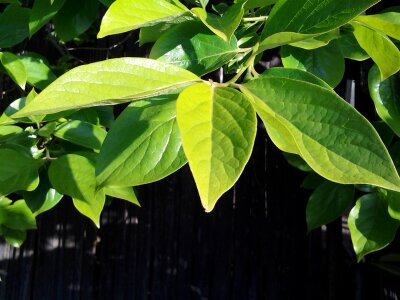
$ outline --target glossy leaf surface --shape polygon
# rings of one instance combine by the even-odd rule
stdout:
[[[358,261],[359,261],[367,254],[381,249],[388,245],[394,238],[400,223],[389,216],[387,202],[383,199],[380,198],[378,194],[367,194],[360,198],[357,202],[355,206],[351,211],[349,215],[348,222],[354,249],[357,255]]]
[[[231,88],[223,88],[202,83],[186,88],[179,96],[177,104],[177,118],[182,137],[182,144],[198,189],[203,207],[208,212],[213,209],[220,196],[233,186],[243,170],[249,158],[253,147],[256,129],[256,120],[255,113],[251,105],[241,93]]]
[[[0,48],[6,48],[11,47],[21,42],[28,37],[29,33],[29,26],[28,28],[29,20],[29,9],[20,7],[18,4],[12,4],[7,7],[4,12],[0,13]]]
[[[135,186],[156,181],[176,171],[187,162],[183,151],[178,127],[176,121],[176,95],[169,95],[133,103],[124,110],[115,122],[104,143],[97,160],[96,171],[98,184],[104,186]]]
[[[368,54],[374,61],[378,65],[381,75],[381,79],[383,80],[396,73],[400,70],[400,50],[396,46],[386,35],[379,31],[377,31],[363,25],[363,24],[356,22],[351,23],[354,28],[354,35],[360,45]],[[382,49],[386,49],[383,52]]]
[[[292,146],[297,148],[298,152],[307,163],[320,175],[332,181],[345,184],[356,183],[372,184],[400,191],[400,180],[388,152],[372,125],[351,106],[331,90],[310,83],[289,78],[269,77],[261,77],[244,84],[242,90],[252,101],[258,113],[269,115],[280,122],[281,127],[285,129],[284,134],[292,137]]]
[[[77,37],[88,29],[95,20],[98,12],[99,2],[96,0],[87,0],[83,1],[79,0],[67,0],[57,14],[53,19],[54,26],[58,37],[65,42],[73,39]]]
[[[50,182],[59,193],[70,196],[73,200],[74,204],[78,211],[92,220],[98,228],[100,225],[100,215],[105,202],[105,196],[103,191],[96,191],[95,167],[93,162],[87,158],[83,156],[75,154],[68,154],[58,158],[51,163],[48,173]]]
[[[167,63],[171,63],[186,69],[198,75],[203,75],[219,68],[235,56],[238,52],[236,37],[232,37],[229,43],[226,42],[219,37],[212,33],[199,22],[193,21],[180,24],[169,30],[157,40],[152,49],[149,57]]]
[[[306,211],[306,215],[308,230],[309,231],[331,222],[340,217],[351,204],[353,200],[354,192],[354,185],[341,185],[327,181],[316,188],[311,195],[308,201]]]
[[[113,34],[116,34],[129,31],[140,27],[153,25],[157,23],[166,21],[177,17],[185,11],[184,9],[173,4],[165,0],[152,0],[142,1],[120,0],[116,0],[110,7],[103,18],[98,36],[100,38]]]
[[[396,39],[400,40],[400,12],[387,12],[383,13],[374,15],[366,15],[358,16],[355,20],[360,22],[368,26],[383,32],[387,35]]]
[[[19,230],[36,229],[36,221],[34,216],[26,204],[24,200],[18,200],[13,202],[9,199],[5,197],[0,198],[0,224],[12,229]]]
[[[96,150],[100,150],[102,144],[107,134],[105,130],[98,126],[85,122],[77,120],[72,120],[61,124],[55,129],[54,134],[56,137],[84,147]]]
[[[32,7],[29,17],[29,36],[31,37],[42,27],[49,21],[53,18],[63,5],[66,0],[56,0],[52,1],[46,0],[35,0]]]
[[[244,2],[238,2],[238,3],[231,5],[228,9],[222,16],[218,16],[211,13],[207,13],[204,9],[200,8],[193,8],[192,11],[210,30],[227,42],[229,42],[233,34],[238,27],[240,23],[244,13]]]
[[[27,73],[24,65],[17,56],[10,52],[0,52],[0,62],[8,74],[15,83],[19,85],[21,89],[25,89],[25,85],[27,80]]]
[[[39,183],[38,168],[39,166],[37,161],[30,157],[26,153],[14,149],[4,148],[0,148],[0,174],[2,174],[0,178],[0,197],[16,191],[23,190],[33,191]]]
[[[60,77],[39,94],[31,103],[12,116],[17,118],[34,115],[40,115],[58,112],[76,108],[123,103],[136,99],[149,97],[160,94],[192,84],[200,80],[197,76],[190,72],[175,66],[152,60],[143,58],[115,58],[78,67],[71,70]]]
[[[281,48],[282,63],[287,68],[295,68],[307,71],[326,81],[330,86],[335,87],[339,84],[344,74],[345,65],[343,57],[340,50],[334,42],[332,42],[328,45],[314,50],[306,50],[290,46],[285,46]]]
[[[368,76],[368,81],[369,89],[371,97],[374,102],[376,110],[381,119],[388,124],[399,137],[400,135],[400,73],[395,74],[391,76],[385,80],[381,80],[381,76],[378,68],[375,64],[370,70]]]

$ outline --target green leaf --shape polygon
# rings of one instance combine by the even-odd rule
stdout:
[[[400,73],[395,74],[391,76],[385,80],[381,80],[381,75],[377,66],[375,64],[370,70],[368,76],[368,82],[370,95],[375,105],[375,107],[380,118],[388,124],[399,137],[400,135],[400,91],[398,87],[400,86]]]
[[[49,84],[56,79],[56,75],[52,71],[48,65],[46,59],[38,54],[31,52],[25,52],[19,55],[18,57],[25,67],[27,75],[27,82],[34,87],[39,89],[43,89],[49,85]]]
[[[60,77],[51,84],[36,97],[31,103],[12,116],[18,118],[27,116],[48,114],[67,110],[94,106],[116,104],[166,93],[200,81],[200,78],[190,72],[175,66],[152,60],[143,58],[117,58],[76,67]]]
[[[12,53],[8,52],[0,52],[0,62],[6,71],[13,81],[21,87],[21,89],[25,89],[25,85],[27,80],[27,73],[24,65],[17,56]]]
[[[0,225],[0,234],[5,238],[6,242],[13,246],[14,247],[18,247],[18,248],[22,245],[26,238],[26,231],[24,230],[19,230],[11,229],[3,225]]]
[[[140,27],[151,26],[158,23],[171,20],[177,17],[186,11],[182,8],[170,3],[165,0],[152,0],[142,1],[120,0],[116,0],[109,8],[102,20],[100,30],[98,34],[98,39],[110,35],[126,32]]]
[[[381,189],[381,194],[383,194],[385,198],[388,202],[388,212],[389,214],[392,218],[400,221],[400,193],[388,190],[384,190],[383,192]]]
[[[53,19],[55,30],[58,37],[65,42],[77,37],[81,34],[85,32],[92,24],[95,20],[98,12],[99,4],[98,0],[87,0],[83,1],[79,0],[68,0],[62,7],[58,12]]]
[[[398,40],[400,40],[400,12],[387,12],[383,13],[374,15],[369,15],[359,16],[355,18],[355,20],[364,24],[369,27],[376,29],[385,33],[385,34]]]
[[[383,199],[380,198],[378,194],[368,194],[359,198],[355,206],[351,211],[349,215],[348,222],[354,249],[357,255],[358,262],[367,254],[381,249],[387,246],[394,238],[400,223],[389,216],[387,209],[387,202]]]
[[[13,4],[8,6],[6,10],[0,14],[0,48],[8,48],[13,46],[21,42],[29,36],[29,26],[28,28],[29,20],[29,9],[20,7],[18,4]]]
[[[332,181],[345,184],[371,184],[394,190],[400,191],[400,179],[387,150],[372,125],[350,105],[331,90],[311,83],[289,78],[262,76],[243,85],[241,89],[253,103],[257,113],[269,115],[278,121],[285,130],[284,134],[291,134],[293,147],[297,146],[298,154],[320,175]]]
[[[73,120],[61,124],[56,128],[53,135],[59,138],[81,146],[99,151],[103,142],[106,137],[107,133],[105,130],[98,126],[85,122],[77,120]]]
[[[374,61],[378,65],[381,75],[381,79],[384,80],[392,75],[396,73],[400,70],[400,52],[398,48],[393,43],[383,32],[377,31],[365,26],[358,22],[350,22],[354,28],[354,35],[357,40],[359,44],[368,54]]]
[[[14,149],[0,148],[0,174],[2,174],[0,178],[0,196],[4,196],[16,191],[23,190],[33,191],[37,187],[39,183],[38,168],[39,166],[37,161],[20,151]]]
[[[244,5],[246,1],[241,1],[241,2],[231,5],[228,9],[222,16],[218,16],[214,14],[208,12],[203,8],[193,8],[192,11],[210,30],[227,42],[229,42],[232,36],[238,27],[242,19],[244,12]]]
[[[248,10],[260,7],[265,7],[276,3],[278,1],[276,0],[248,0],[245,4],[244,6],[245,10]],[[236,3],[241,1],[243,0],[235,0],[234,2]]]
[[[258,110],[257,112],[264,124],[269,136],[275,145],[281,150],[285,152],[296,154],[300,154],[296,144],[291,134],[281,122],[275,117],[266,110]],[[287,78],[309,82],[320,86],[329,89],[331,89],[327,83],[315,76],[310,73],[300,70],[296,69],[278,68],[271,68],[262,74],[262,77],[276,77],[284,79]]]
[[[68,154],[59,157],[51,163],[48,173],[50,182],[59,193],[67,195],[71,197],[75,206],[79,212],[92,220],[98,228],[100,225],[100,215],[105,202],[105,196],[103,191],[96,191],[95,167],[93,162],[87,158],[83,156],[75,154]]]
[[[59,203],[63,196],[59,193],[52,187],[48,178],[47,174],[41,174],[39,186],[33,191],[29,192],[23,192],[22,195],[24,198],[27,205],[35,216],[40,214],[51,209]]]
[[[17,134],[19,134],[23,132],[23,130],[21,127],[17,126],[10,125],[6,125],[4,126],[0,126],[0,143],[2,143],[6,141],[11,137],[11,138]]]
[[[366,53],[364,49],[362,49],[355,38],[353,33],[344,33],[338,40],[337,38],[337,43],[340,48],[342,55],[346,58],[358,61],[363,61],[369,58],[370,56]]]
[[[354,195],[354,185],[341,185],[327,181],[316,188],[311,195],[307,203],[306,214],[308,229],[310,231],[334,220],[341,216],[352,203]]]
[[[175,25],[194,20],[194,16],[189,12],[185,12],[187,13],[183,13],[176,17],[167,21],[157,23],[154,25],[140,28],[139,37],[139,45],[141,46],[147,43],[155,42],[159,39],[162,34],[171,29]]]
[[[320,48],[325,46],[328,45],[331,40],[336,39],[340,36],[340,31],[339,29],[335,29],[326,33],[319,35],[315,37],[304,40],[297,42],[291,44],[291,46],[298,47],[304,49],[310,50]]]
[[[41,28],[53,18],[63,5],[66,0],[55,0],[51,1],[47,0],[35,0],[32,7],[29,18],[29,37],[31,37]]]
[[[96,170],[98,186],[135,186],[157,181],[176,171],[187,162],[183,151],[178,127],[176,123],[176,95],[168,95],[133,103],[126,108],[117,119],[108,134],[97,160]]]
[[[187,88],[179,95],[177,105],[177,119],[182,137],[182,144],[198,189],[203,207],[208,212],[213,209],[219,197],[234,185],[244,168],[250,156],[253,147],[257,125],[255,113],[252,106],[241,93],[231,88],[217,87],[212,84],[200,83]]]
[[[11,229],[19,230],[36,229],[36,222],[35,217],[26,204],[24,200],[18,200],[13,202],[9,199],[3,196],[0,200],[0,224],[6,226]]]
[[[232,37],[229,44],[217,36],[213,34],[199,22],[194,21],[180,24],[169,30],[159,38],[153,47],[150,54],[150,58],[157,59],[162,62],[171,63],[186,69],[198,75],[203,75],[215,70],[222,66],[235,56],[238,52],[236,37]]]
[[[360,0],[356,1],[336,0],[279,0],[273,7],[266,25],[262,33],[262,39],[280,32],[287,32],[309,34],[323,33],[339,27],[345,24],[358,15],[379,1],[380,0]]]
[[[319,175],[315,173],[309,173],[304,179],[301,185],[302,188],[307,189],[315,190],[316,188],[325,182],[327,182],[327,180]]]
[[[104,190],[106,195],[128,201],[139,206],[140,206],[140,204],[132,187],[110,186],[108,186],[104,188]]]
[[[311,172],[312,170],[308,164],[298,155],[291,153],[283,153],[284,156],[288,163],[292,166],[302,171],[307,172]]]
[[[282,46],[281,51],[282,62],[285,68],[295,68],[309,72],[324,80],[326,82],[332,87],[336,87],[342,79],[344,74],[345,66],[344,58],[336,44],[332,41],[329,45],[311,51],[289,46]]]

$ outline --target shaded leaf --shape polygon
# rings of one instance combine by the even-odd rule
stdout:
[[[236,37],[232,37],[231,41],[227,43],[217,36],[211,33],[199,22],[194,21],[180,24],[169,30],[158,39],[151,50],[150,57],[166,63],[171,63],[186,69],[198,75],[203,75],[217,69],[226,63],[235,56],[238,52]]]
[[[100,150],[102,144],[107,134],[105,130],[98,126],[85,122],[77,120],[72,120],[58,125],[54,132],[54,136],[59,138],[81,146],[92,149],[96,150]]]
[[[137,205],[140,206],[140,204],[136,196],[134,189],[131,187],[112,186],[108,186],[104,188],[105,194],[119,199],[125,200],[132,203]]]
[[[341,216],[352,203],[354,195],[354,185],[341,185],[327,181],[325,181],[313,191],[307,203],[306,214],[308,229],[310,231],[323,225],[331,222]]]
[[[370,95],[374,103],[377,112],[381,119],[387,123],[393,130],[400,137],[400,91],[398,88],[400,85],[400,73],[395,74],[391,76],[385,80],[381,80],[381,74],[376,64],[370,70],[368,76],[368,83]]]
[[[176,95],[167,95],[151,99],[132,103],[118,117],[106,138],[97,160],[96,171],[98,184],[102,186],[135,186],[156,181],[161,179],[176,171],[187,162],[183,151],[178,127],[176,123]]]
[[[71,197],[75,206],[79,212],[92,220],[98,228],[100,225],[100,215],[105,202],[105,196],[103,191],[96,191],[95,167],[93,162],[86,157],[76,154],[68,154],[59,157],[51,163],[48,172],[49,179],[54,188],[60,193]]]
[[[400,223],[389,216],[387,209],[387,202],[383,199],[380,198],[378,194],[367,194],[358,199],[356,204],[349,214],[348,224],[354,249],[357,255],[358,262],[367,254],[381,249],[387,246],[394,238]]]
[[[36,229],[36,222],[35,217],[26,204],[24,200],[18,200],[13,202],[9,199],[3,196],[0,200],[0,224],[5,226],[11,229],[19,230]]]
[[[337,43],[341,51],[343,56],[346,58],[359,61],[363,61],[369,58],[370,56],[366,53],[364,49],[360,47],[353,33],[346,33],[341,35],[341,36],[338,40],[337,38]]]
[[[52,19],[64,4],[65,0],[55,0],[51,1],[47,0],[35,0],[32,7],[29,17],[29,36],[31,37],[42,27]]]
[[[6,10],[0,14],[0,48],[8,48],[13,46],[21,42],[29,36],[29,26],[28,28],[29,20],[29,9],[20,7],[18,4],[13,4],[8,6]]]
[[[24,152],[13,149],[5,148],[0,148],[0,174],[2,174],[0,178],[0,196],[7,195],[15,191],[24,190],[32,191],[38,186],[39,182],[38,169],[39,165],[37,161],[29,156]]]
[[[345,65],[344,63],[344,59],[337,45],[333,41],[328,45],[311,51],[289,46],[283,46],[281,49],[282,64],[287,68],[295,68],[310,72],[320,78],[327,82],[330,86],[335,87],[339,84],[344,74]]]
[[[0,225],[0,233],[5,239],[7,243],[14,247],[19,247],[22,245],[26,238],[26,230],[19,230],[11,229],[3,225]]]

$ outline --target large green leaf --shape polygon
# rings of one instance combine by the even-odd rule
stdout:
[[[72,120],[61,124],[56,128],[53,134],[59,138],[81,146],[96,150],[100,150],[102,144],[105,138],[106,138],[107,132],[99,126],[94,125],[89,123],[77,120]]]
[[[388,245],[394,238],[397,230],[400,224],[399,221],[392,219],[389,215],[387,202],[377,194],[368,194],[360,197],[355,206],[351,211],[349,215],[348,222],[354,249],[357,255],[358,261],[359,261],[367,254],[381,249]]]
[[[12,117],[18,118],[27,116],[48,114],[73,109],[102,105],[116,104],[166,93],[171,90],[175,90],[194,83],[200,81],[200,78],[190,72],[173,65],[143,58],[118,58],[94,63],[74,68],[57,79],[44,90],[30,103]]]
[[[316,188],[311,195],[308,201],[306,211],[306,216],[308,228],[309,231],[320,226],[331,222],[341,216],[350,205],[352,203],[354,194],[354,185],[341,185],[327,181]]]
[[[36,216],[44,212],[49,210],[55,206],[59,203],[63,196],[54,189],[51,185],[48,178],[47,174],[41,174],[39,186],[34,190],[30,192],[23,192],[22,195],[27,205],[33,213]]]
[[[56,76],[50,68],[45,58],[35,53],[31,52],[25,52],[19,55],[18,57],[25,67],[27,75],[27,82],[34,87],[39,89],[43,89],[49,85],[53,81],[56,79]]]
[[[157,59],[162,62],[171,63],[186,69],[198,75],[203,75],[217,69],[226,63],[235,56],[238,52],[236,37],[232,37],[229,43],[226,42],[219,37],[213,34],[199,22],[194,21],[180,24],[169,30],[159,38],[153,47],[150,54],[150,58]]]
[[[18,84],[21,88],[21,89],[25,89],[25,85],[27,81],[27,74],[26,69],[24,65],[17,56],[12,53],[8,52],[0,52],[0,62],[1,64],[4,68],[13,81]]]
[[[394,190],[400,191],[400,180],[387,150],[372,125],[350,105],[331,90],[311,83],[288,78],[264,76],[244,84],[241,88],[253,103],[256,109],[257,113],[269,115],[276,119],[285,130],[283,134],[290,134],[293,147],[297,146],[298,153],[320,175],[332,181],[347,184],[372,184]]]
[[[28,37],[29,33],[29,26],[28,28],[29,20],[29,9],[20,7],[18,4],[13,4],[8,6],[6,10],[0,14],[0,48],[6,48],[11,47],[21,42]]]
[[[258,110],[257,112],[264,124],[269,136],[275,145],[281,150],[285,152],[296,154],[300,154],[296,144],[291,134],[281,122],[266,110]],[[325,82],[312,74],[299,69],[277,68],[272,68],[265,71],[262,75],[262,77],[275,77],[284,79],[287,78],[291,79],[304,81],[312,83],[328,89],[331,89],[329,85]]]
[[[310,50],[319,48],[323,47],[327,45],[334,39],[336,39],[340,37],[340,30],[337,28],[332,30],[312,38],[311,38],[297,42],[291,44],[291,46],[298,47],[304,49]]]
[[[233,34],[238,27],[242,19],[244,12],[244,3],[245,2],[241,1],[230,6],[226,12],[222,16],[218,16],[214,14],[208,12],[203,8],[193,8],[192,11],[210,30],[223,39],[227,42],[229,42]]]
[[[109,8],[103,18],[98,36],[100,38],[110,35],[126,32],[141,27],[148,26],[174,19],[187,10],[172,4],[165,0],[149,0],[143,1],[121,0],[116,0]]]
[[[51,1],[47,0],[35,0],[35,1],[31,10],[29,18],[29,36],[31,37],[43,26],[49,21],[53,18],[63,5],[66,0],[55,0]]]
[[[262,34],[262,39],[280,32],[290,32],[310,34],[323,33],[339,27],[345,24],[365,10],[380,1],[378,0],[360,0],[356,1],[338,0],[279,0],[275,5],[272,10],[266,25]]]
[[[98,184],[102,186],[135,186],[156,181],[174,172],[187,162],[183,151],[178,127],[176,123],[176,94],[136,102],[129,105],[116,120],[105,141],[97,160],[96,171]]]
[[[132,187],[116,186],[108,186],[104,188],[104,191],[106,195],[124,200],[140,206],[140,204],[137,198],[134,190]]]
[[[36,160],[30,157],[24,152],[16,150],[17,149],[0,148],[0,196],[6,195],[16,191],[23,190],[33,191],[38,186],[39,182],[38,170],[39,164]]]
[[[358,16],[355,20],[364,24],[370,27],[374,28],[383,32],[387,35],[396,39],[400,40],[400,12],[387,12],[375,15],[370,15]]]
[[[354,35],[357,40],[359,44],[368,54],[374,61],[378,65],[381,75],[381,79],[383,80],[396,73],[400,70],[400,51],[396,46],[383,32],[377,31],[365,26],[361,23],[357,22],[350,22],[354,28]]]
[[[62,7],[53,19],[53,21],[56,33],[59,38],[64,41],[68,41],[73,39],[77,37],[88,29],[95,20],[97,16],[98,12],[99,4],[98,0],[68,0]]]
[[[371,97],[374,102],[378,115],[389,125],[398,136],[400,136],[400,73],[395,74],[391,76],[385,80],[381,80],[381,76],[378,68],[375,64],[370,70],[368,76],[368,82],[370,94]]]
[[[36,222],[35,217],[29,208],[26,204],[24,200],[18,200],[13,202],[9,199],[3,196],[0,200],[0,224],[12,229],[19,230],[36,229]]]
[[[212,84],[200,83],[187,88],[179,95],[177,105],[177,119],[182,137],[182,144],[197,186],[203,206],[207,212],[212,210],[220,196],[233,186],[243,170],[250,156],[254,142],[256,130],[256,117],[252,106],[240,92],[230,88],[217,87]]]
[[[91,219],[99,228],[100,224],[100,215],[105,202],[105,198],[104,191],[96,191],[95,167],[93,162],[86,157],[76,154],[68,154],[58,158],[52,162],[49,168],[48,173],[50,181],[53,186],[59,193],[67,195],[71,197],[75,206],[79,212]]]
[[[307,71],[326,81],[330,86],[334,87],[339,84],[344,74],[345,65],[344,58],[336,43],[332,42],[327,45],[327,46],[312,50],[306,50],[290,46],[285,46],[281,48],[282,63],[287,68],[295,68]]]

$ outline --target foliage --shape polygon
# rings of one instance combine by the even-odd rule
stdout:
[[[379,0],[340,1],[334,0],[237,0],[229,5],[223,2],[198,0],[146,0],[86,1],[78,10],[76,0],[36,0],[23,6],[19,1],[6,1],[0,14],[0,61],[2,77],[13,81],[20,95],[6,107],[0,118],[0,169],[3,175],[0,181],[0,232],[12,245],[20,246],[26,235],[26,230],[36,228],[35,217],[57,205],[63,195],[71,198],[78,211],[100,226],[100,215],[108,196],[116,197],[138,204],[133,187],[159,180],[175,172],[188,162],[198,189],[202,205],[206,211],[211,211],[221,196],[235,184],[249,159],[257,130],[257,116],[261,119],[272,142],[283,151],[291,164],[310,173],[304,185],[314,188],[307,207],[307,220],[310,231],[339,217],[352,205],[356,186],[359,197],[349,216],[349,226],[358,258],[389,245],[400,223],[400,178],[396,170],[400,161],[398,136],[400,132],[399,98],[400,54],[399,48],[400,18],[399,7],[393,7],[376,15],[368,12]],[[93,33],[98,31],[98,38],[139,30],[140,45],[152,43],[149,58],[121,57],[73,67],[78,62],[64,50],[69,46],[93,41]],[[380,117],[394,132],[380,130],[381,136],[368,120],[333,90],[342,80],[345,70],[345,59],[359,61],[370,59],[375,63],[368,74],[370,93]],[[64,54],[55,68],[41,54],[22,51],[21,44],[43,34]],[[266,57],[279,49],[283,67],[276,66],[259,73]],[[212,80],[217,73],[219,81]]]

